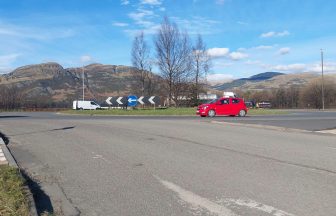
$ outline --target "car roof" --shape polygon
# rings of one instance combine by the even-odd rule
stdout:
[[[228,98],[237,99],[241,99],[243,98],[235,97],[222,97],[219,99],[230,99]]]

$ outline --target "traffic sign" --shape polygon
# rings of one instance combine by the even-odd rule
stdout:
[[[111,98],[112,100],[112,97],[108,97],[106,100],[106,102],[107,104],[112,105]]]
[[[116,101],[118,104],[118,105],[123,106],[127,106],[128,104],[128,97],[118,97]]]
[[[128,96],[128,106],[136,106],[137,104],[138,99],[137,96],[133,95],[129,95],[131,96]]]
[[[153,104],[153,105],[161,103],[160,102],[160,98],[156,96],[152,96],[148,99],[149,103]]]
[[[160,103],[160,98],[157,96],[149,96],[151,97],[144,96],[140,96],[138,99],[138,97],[134,95],[127,96],[129,97],[124,96],[108,97],[105,101],[108,105],[109,106],[115,107],[124,106],[136,106],[138,103],[142,105],[148,104],[146,105],[156,105]]]

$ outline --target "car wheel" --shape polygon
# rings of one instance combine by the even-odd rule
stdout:
[[[214,117],[216,114],[214,110],[209,110],[208,113],[209,118],[210,117]]]
[[[246,111],[244,110],[240,110],[238,115],[241,117],[244,117],[246,115]]]

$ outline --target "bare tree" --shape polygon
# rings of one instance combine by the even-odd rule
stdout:
[[[5,86],[5,85],[0,87],[0,93],[1,91],[0,98],[0,107],[1,109],[5,109],[7,110],[20,108],[22,102],[22,98],[23,98],[21,90],[15,85],[9,85]]]
[[[197,40],[195,46],[193,46],[192,55],[193,76],[194,76],[193,94],[193,98],[197,103],[199,94],[202,82],[206,81],[206,77],[210,67],[210,57],[207,52],[206,46],[203,41],[201,35],[198,35]]]
[[[168,104],[169,106],[172,100],[178,105],[178,100],[179,96],[182,96],[183,87],[190,77],[189,75],[191,67],[191,48],[188,35],[185,33],[182,34],[175,23],[171,23],[169,19],[166,16],[163,21],[156,37],[155,42],[157,58],[157,63],[159,68],[161,72],[161,75],[165,81],[168,89]]]
[[[133,73],[134,79],[136,83],[136,87],[140,88],[140,92],[143,96],[145,93],[147,88],[152,86],[147,86],[149,85],[147,84],[152,85],[152,80],[150,80],[152,77],[150,72],[152,67],[151,65],[150,56],[150,50],[145,40],[144,39],[144,33],[142,32],[134,38],[132,52],[132,63],[134,68]]]
[[[318,109],[322,108],[321,95],[322,94],[321,81],[320,79],[317,79],[313,80],[304,87],[300,95],[301,103],[304,107],[313,108],[318,108]],[[334,83],[331,79],[329,80],[325,80],[324,83],[325,99],[325,103],[326,107],[332,107],[336,105],[336,92],[335,81]]]

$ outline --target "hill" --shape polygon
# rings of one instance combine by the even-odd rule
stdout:
[[[231,81],[231,82],[220,84],[213,86],[214,89],[223,91],[227,90],[231,90],[239,87],[249,83],[256,83],[271,79],[271,78],[285,74],[278,72],[264,72],[250,77],[248,78],[243,78]]]
[[[0,86],[14,86],[24,97],[26,101],[39,99],[40,100],[47,100],[51,102],[68,102],[73,100],[82,98],[82,75],[84,70],[85,93],[86,99],[91,99],[104,100],[107,96],[126,95],[130,93],[133,82],[132,73],[132,67],[119,65],[110,65],[94,64],[88,65],[82,68],[64,68],[59,64],[51,62],[53,63],[48,63],[24,66],[16,69],[11,73],[0,75]]]
[[[300,73],[286,74],[275,72],[267,72],[252,76],[248,78],[244,78],[231,81],[231,82],[218,85],[212,86],[213,89],[223,91],[237,91],[235,90],[244,91],[257,91],[274,89],[283,88],[298,87],[302,87],[313,80],[319,78],[321,75],[317,73],[312,73],[306,72]],[[336,74],[328,74],[324,76],[326,79],[335,80],[336,82]]]

